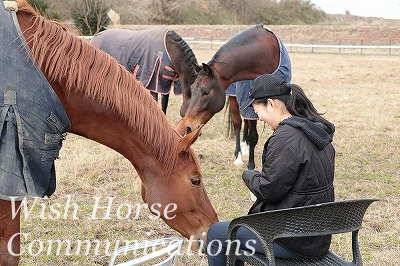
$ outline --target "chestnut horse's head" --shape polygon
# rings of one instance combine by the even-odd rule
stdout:
[[[19,0],[17,16],[19,24],[33,58],[51,85],[58,97],[70,121],[71,127],[68,132],[83,136],[112,148],[130,161],[135,168],[142,181],[142,198],[148,205],[151,212],[161,218],[171,227],[189,239],[203,240],[210,225],[219,220],[207,196],[196,155],[190,146],[197,139],[200,129],[183,137],[174,131],[169,121],[148,92],[129,72],[112,57],[73,35],[58,23],[47,20],[41,16],[24,0]]]
[[[225,88],[222,88],[218,81],[217,73],[207,64],[203,63],[202,68],[194,63],[194,67],[198,73],[198,75],[191,87],[191,96],[188,107],[184,116],[186,128],[186,133],[190,133],[209,121],[215,114],[222,110],[225,104],[226,95],[225,94]]]
[[[201,128],[183,137],[179,136],[179,140],[176,151],[177,155],[176,159],[171,158],[171,166],[151,167],[152,173],[143,173],[144,179],[142,177],[142,195],[143,199],[148,205],[151,212],[161,218],[171,227],[189,239],[198,240],[204,240],[208,229],[210,225],[218,220],[217,216],[210,202],[205,189],[203,179],[197,159],[196,155],[190,146],[197,138]],[[191,245],[195,250],[198,245]],[[150,163],[160,164],[156,161],[152,162],[147,162]],[[150,175],[153,178],[145,178]]]

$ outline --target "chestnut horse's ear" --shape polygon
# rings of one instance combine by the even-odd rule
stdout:
[[[196,62],[192,62],[192,64],[193,68],[197,74],[200,72],[201,68]]]
[[[202,65],[205,72],[208,76],[212,76],[213,75],[212,72],[213,72],[211,68],[208,64],[204,63]]]
[[[174,131],[182,138],[186,133],[186,127],[184,117],[183,117],[175,124]]]
[[[192,132],[186,135],[180,139],[178,150],[179,152],[183,151],[187,152],[190,147],[197,139],[201,132],[201,130],[204,124],[199,127],[199,128]]]

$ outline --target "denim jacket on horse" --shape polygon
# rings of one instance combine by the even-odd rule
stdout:
[[[0,9],[0,146],[0,198],[8,200],[12,197],[41,197],[52,194],[56,188],[54,159],[58,157],[58,153],[66,133],[70,126],[68,118],[57,96],[31,56],[18,24],[15,11],[6,10],[2,1]]]

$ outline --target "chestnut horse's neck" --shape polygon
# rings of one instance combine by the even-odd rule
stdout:
[[[189,46],[176,32],[169,30],[166,34],[166,47],[171,61],[174,69],[178,74],[182,89],[183,99],[181,110],[181,115],[185,113],[188,106],[188,101],[190,100],[191,94],[190,87],[195,80],[197,76],[197,74],[193,67],[193,63],[197,64],[197,60],[192,50]]]
[[[266,29],[261,24],[254,27],[234,36],[224,45],[220,48],[209,62],[208,64],[213,71],[213,74],[216,78],[220,89],[224,91],[233,82],[244,80],[251,80],[265,73],[272,73],[279,67],[280,53],[279,44],[275,34]]]
[[[153,161],[165,167],[165,171],[169,172],[176,161],[179,136],[175,134],[171,126],[146,89],[141,86],[127,71],[108,55],[96,49],[84,41],[73,36],[60,25],[46,20],[42,17],[36,15],[28,5],[26,11],[23,5],[16,14],[22,31],[33,57],[57,94],[66,112],[71,123],[70,132],[83,136],[105,145],[117,151],[126,157],[134,166],[142,179],[152,174]]]

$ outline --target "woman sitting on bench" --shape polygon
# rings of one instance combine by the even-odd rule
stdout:
[[[334,190],[333,186],[335,150],[331,143],[335,128],[333,124],[321,116],[299,86],[294,84],[287,84],[283,79],[272,74],[264,74],[254,80],[250,89],[249,99],[241,107],[241,111],[252,105],[260,120],[264,121],[273,130],[273,134],[266,141],[262,155],[262,170],[245,170],[241,176],[249,189],[257,198],[250,210],[249,214],[272,210],[302,206],[334,201]],[[274,252],[276,257],[285,258],[312,257],[322,257],[328,252],[331,240],[331,236],[322,236],[320,237],[309,237],[278,240],[274,245]],[[226,238],[229,221],[216,223],[209,228],[207,239],[207,256],[209,265],[226,265],[226,257],[228,245]],[[263,254],[263,248],[255,236],[248,230],[242,227],[236,233],[242,249],[247,249],[251,253],[258,252]]]

